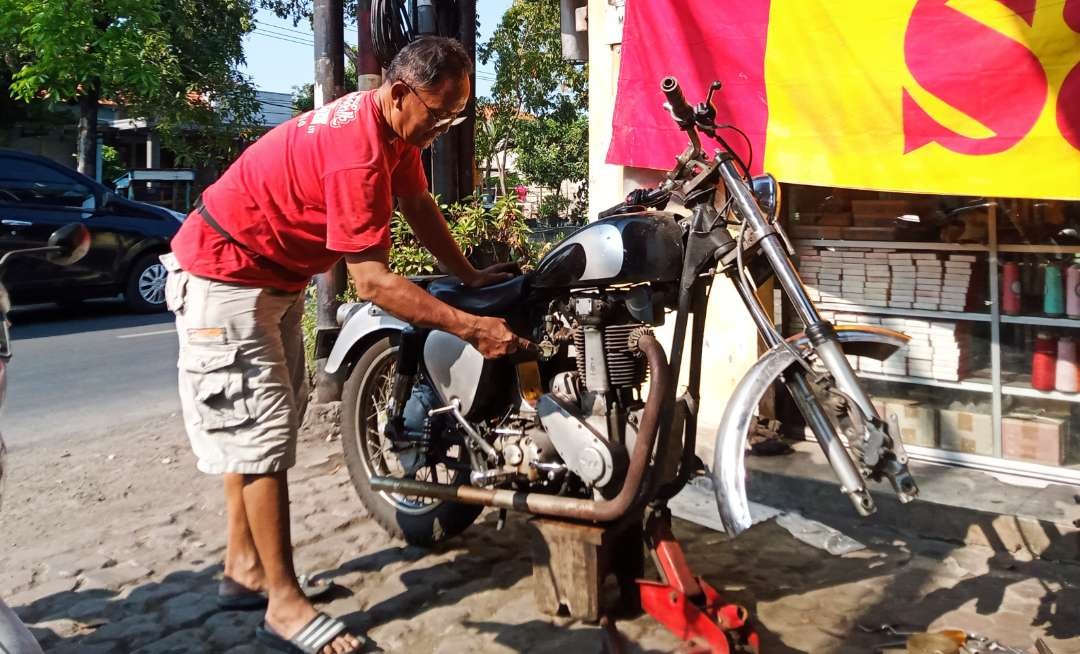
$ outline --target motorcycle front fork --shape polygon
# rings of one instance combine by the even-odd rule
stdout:
[[[796,363],[783,376],[784,383],[826,456],[844,491],[860,514],[868,515],[876,509],[864,482],[864,477],[879,478],[886,475],[903,503],[913,499],[919,490],[907,469],[907,459],[897,430],[888,433],[869,396],[863,388],[842,349],[830,323],[823,320],[805,290],[779,232],[764,216],[731,161],[720,164],[720,173],[746,229],[750,229],[759,241],[760,255],[767,259],[781,287],[805,326],[811,346],[835,384],[835,388],[863,418],[861,433],[854,434],[859,443],[864,470],[860,472],[821,404],[815,396],[807,378],[807,370]],[[781,338],[757,298],[735,270],[728,272],[769,348],[782,345]]]

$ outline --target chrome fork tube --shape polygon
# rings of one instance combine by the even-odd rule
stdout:
[[[794,266],[777,232],[767,221],[732,161],[728,160],[720,164],[721,177],[738,210],[739,215],[760,239],[760,246],[776,275],[777,280],[803,323],[810,328],[823,322],[815,306],[809,298]],[[835,339],[831,338],[817,338],[812,337],[812,343],[826,369],[832,374],[840,391],[850,397],[866,416],[878,417],[869,396],[862,387],[849,363]],[[831,333],[830,326],[824,335]]]

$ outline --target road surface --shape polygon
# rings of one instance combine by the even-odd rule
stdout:
[[[99,434],[179,411],[176,372],[177,340],[171,313],[143,315],[129,313],[120,301],[93,301],[72,310],[43,305],[16,309],[11,315],[14,356],[9,366],[7,403],[0,418],[0,431],[10,449]]]

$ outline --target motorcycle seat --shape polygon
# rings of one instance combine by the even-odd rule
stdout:
[[[444,277],[429,283],[427,291],[436,298],[460,310],[476,315],[498,317],[506,316],[526,296],[527,276],[520,275],[504,282],[484,287],[474,288],[466,286],[457,278],[452,276]]]

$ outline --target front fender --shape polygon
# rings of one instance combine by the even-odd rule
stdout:
[[[728,535],[734,536],[749,528],[752,524],[745,484],[745,451],[755,412],[765,393],[783,372],[796,362],[795,355],[785,346],[777,345],[762,356],[741,380],[728,402],[716,438],[712,475],[722,522]],[[884,360],[906,345],[910,337],[896,331],[874,326],[835,326],[836,336],[846,353]],[[810,346],[807,336],[801,333],[787,339],[799,351]]]
[[[388,330],[400,331],[407,327],[406,323],[388,314],[374,304],[366,302],[358,304],[343,306],[338,312],[346,316],[340,332],[333,346],[326,362],[325,371],[330,374],[336,373],[347,360],[354,347],[370,335],[379,331]]]

